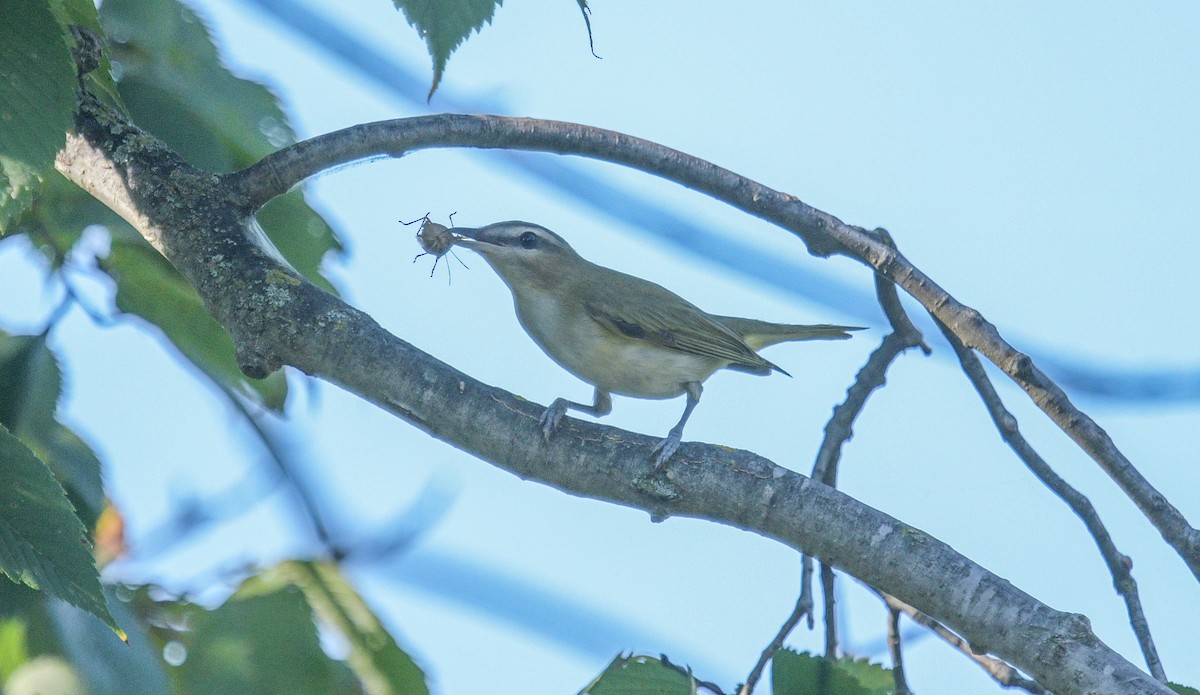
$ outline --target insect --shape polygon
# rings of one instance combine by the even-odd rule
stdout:
[[[432,278],[440,258],[449,252],[465,268],[469,268],[451,249],[456,240],[454,236],[446,226],[429,220],[429,212],[422,217],[408,222],[400,222],[406,226],[421,222],[416,238],[423,252],[414,257],[414,263],[421,257],[427,255],[435,255],[435,260],[430,274]],[[450,277],[449,265],[447,266],[448,281]],[[452,225],[454,212],[449,217]]]

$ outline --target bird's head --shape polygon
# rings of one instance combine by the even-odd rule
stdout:
[[[464,246],[480,254],[510,287],[516,289],[532,283],[553,287],[584,261],[563,238],[545,227],[523,221],[504,221],[477,228],[455,227],[449,230],[458,245]]]

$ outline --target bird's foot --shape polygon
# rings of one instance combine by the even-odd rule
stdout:
[[[550,438],[557,428],[562,418],[565,414],[570,404],[565,398],[558,398],[545,410],[539,420],[545,442],[549,442]]]
[[[662,468],[667,462],[676,452],[680,446],[682,433],[672,430],[667,437],[660,441],[651,452],[654,457],[654,466],[656,471]]]

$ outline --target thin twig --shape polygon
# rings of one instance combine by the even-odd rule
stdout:
[[[94,308],[82,298],[70,281],[66,271],[72,267],[69,249],[63,249],[53,235],[43,228],[36,226],[30,230],[47,246],[53,256],[52,264],[54,275],[62,285],[65,293],[65,298],[48,320],[46,330],[47,331],[65,316],[68,309],[72,306],[77,306],[88,316],[95,325],[102,327],[112,327],[115,322],[112,317],[104,314]]]
[[[892,661],[892,672],[895,691],[895,695],[910,695],[911,691],[906,680],[903,663],[903,655],[899,625],[900,611],[892,606],[888,606],[887,633],[887,642]]]
[[[787,637],[792,631],[801,618],[807,614],[811,621],[812,605],[811,594],[807,597],[802,594],[792,612],[785,621],[769,645],[763,651],[747,678],[745,684],[738,689],[737,695],[750,695],[753,691],[764,672],[767,665],[782,646]]]
[[[806,626],[811,631],[814,627],[814,610],[815,606],[812,588],[812,579],[814,572],[814,564],[812,558],[807,554],[802,554],[801,592],[797,605],[802,608],[802,612],[806,618]]]
[[[966,641],[937,621],[908,604],[888,594],[874,590],[890,609],[907,614],[914,622],[924,626],[979,665],[1003,687],[1014,687],[1021,688],[1036,695],[1041,695],[1048,692],[1036,682],[1026,678],[1008,663],[985,654],[975,653]]]
[[[843,403],[836,406],[825,428],[825,435],[815,460],[812,477],[832,487],[837,486],[837,471],[842,447],[853,437],[853,423],[864,408],[870,395],[886,383],[886,373],[892,362],[909,348],[918,347],[927,355],[931,352],[920,332],[912,323],[900,302],[894,283],[880,275],[876,275],[875,281],[877,298],[893,329],[870,356],[855,378]],[[832,569],[826,574],[826,567],[822,564],[821,575],[825,588],[826,650],[836,652],[836,625],[830,626],[827,621],[836,621],[836,614],[833,608],[834,594]],[[806,555],[801,559],[803,564],[801,598],[808,596],[810,609],[808,625],[812,629],[811,596],[812,560]],[[880,227],[871,233],[891,249],[896,247],[888,231]]]
[[[312,528],[318,540],[334,559],[340,559],[344,552],[339,539],[331,530],[324,517],[318,497],[297,469],[282,442],[267,429],[258,413],[253,412],[244,399],[228,388],[221,386],[221,390],[250,427],[266,452],[266,459],[293,491],[299,513]]]
[[[1136,636],[1150,673],[1158,680],[1166,682],[1167,678],[1156,648],[1141,604],[1136,582],[1131,574],[1132,560],[1118,550],[1090,500],[1059,476],[1020,433],[1016,418],[1007,410],[978,358],[951,332],[935,318],[936,322],[958,357],[964,371],[979,394],[1002,438],[1036,477],[1069,506],[1082,521],[1093,538],[1112,576],[1115,590],[1125,601],[1131,626]]]
[[[138,559],[143,561],[165,552],[198,531],[218,521],[231,519],[247,512],[263,500],[282,481],[280,476],[274,476],[263,485],[256,480],[257,476],[248,474],[241,480],[220,491],[199,499],[190,497],[172,500],[172,515],[152,529],[141,535],[134,548]]]
[[[820,565],[820,576],[823,593],[825,634],[825,658],[831,661],[838,659],[838,623],[836,610],[835,577],[833,568],[823,561]]]

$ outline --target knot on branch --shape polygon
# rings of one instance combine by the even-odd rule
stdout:
[[[75,62],[78,77],[82,78],[99,67],[103,44],[103,39],[95,32],[87,27],[79,25],[71,25],[70,29],[76,45],[72,48],[72,56]]]
[[[236,358],[238,367],[245,376],[254,379],[264,379],[283,367],[283,362],[277,355],[262,354],[258,349],[238,343],[236,350]]]

